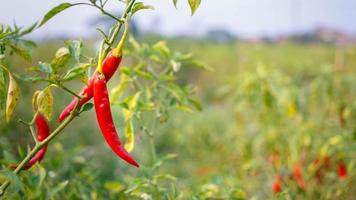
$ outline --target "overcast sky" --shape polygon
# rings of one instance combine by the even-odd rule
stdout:
[[[155,11],[143,11],[137,14],[135,18],[142,29],[154,31],[169,35],[180,34],[201,35],[211,28],[222,28],[230,30],[233,33],[247,37],[251,37],[265,35],[272,35],[309,30],[321,26],[325,26],[337,28],[351,34],[356,34],[356,0],[201,0],[203,1],[195,16],[190,16],[190,11],[187,5],[187,0],[178,0],[178,10],[175,9],[171,0],[142,0],[147,4],[154,5]],[[88,26],[89,22],[99,14],[98,11],[92,8],[82,6],[68,9],[56,17],[40,29],[33,34],[36,36],[53,36],[56,34],[63,34],[72,35],[80,37],[95,34],[95,28]],[[38,20],[52,7],[64,1],[60,0],[1,0],[0,9],[0,22],[6,24],[11,24],[15,21],[20,26],[29,25],[33,22]],[[114,0],[110,0],[114,2],[109,5],[109,10],[113,13],[121,11],[122,5]],[[69,0],[66,2],[79,2]]]

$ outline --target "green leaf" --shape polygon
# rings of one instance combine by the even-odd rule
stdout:
[[[19,177],[11,171],[5,170],[1,170],[0,172],[0,176],[1,178],[5,178],[7,180],[11,182],[12,191],[10,192],[16,192],[22,189],[23,189],[23,185]]]
[[[46,170],[41,165],[37,165],[39,176],[39,184],[37,184],[41,187],[43,184],[47,174]]]
[[[72,41],[67,41],[64,43],[68,46],[71,57],[73,57],[76,62],[79,63],[80,61],[81,50],[83,45],[81,40],[70,40]]]
[[[93,65],[90,63],[77,63],[79,64],[75,67],[74,67],[67,71],[66,75],[64,75],[63,80],[66,81],[72,80],[78,77],[86,76],[86,70]]]
[[[23,47],[25,48],[23,49],[27,49],[29,50],[37,46],[38,45],[34,42],[29,40],[19,39],[18,41],[17,39],[18,45],[19,45]]]
[[[174,81],[178,78],[176,76],[169,74],[164,75],[160,76],[160,80],[167,81],[171,81],[169,82]]]
[[[175,154],[168,154],[163,157],[157,160],[156,163],[155,162],[153,166],[152,169],[156,169],[160,167],[164,162],[172,159],[174,159],[178,156]]]
[[[65,47],[61,47],[63,48],[58,49],[55,56],[56,57],[52,60],[51,64],[55,70],[63,67],[69,62],[71,55],[69,49]]]
[[[153,76],[149,73],[140,69],[141,68],[135,68],[134,71],[138,76],[142,76],[141,77],[146,79],[149,80],[153,79]]]
[[[206,65],[206,64],[196,60],[195,60],[190,63],[191,65],[191,66],[199,68],[201,68],[210,72],[213,72],[214,70],[215,69],[210,66]]]
[[[86,103],[82,108],[80,112],[84,112],[89,111],[93,108],[94,104],[92,103]]]
[[[173,0],[173,3],[176,8],[177,8],[177,0]]]
[[[192,99],[189,99],[189,101],[198,111],[202,111],[203,109],[203,108],[200,102],[196,100]]]
[[[39,22],[35,22],[33,25],[26,29],[21,32],[20,35],[21,36],[31,33],[36,27],[38,23]]]
[[[264,91],[263,98],[264,102],[266,106],[266,107],[271,108],[272,108],[274,101],[274,97],[272,93],[271,93],[269,89],[267,89]]]
[[[20,80],[33,82],[34,83],[41,81],[45,81],[46,80],[39,76],[25,76],[23,75],[18,77]]]
[[[47,199],[52,199],[55,195],[67,186],[69,182],[67,179],[66,181],[64,181],[62,182],[52,189],[50,191],[48,195],[50,197]]]
[[[170,55],[170,51],[168,47],[167,46],[166,41],[162,40],[158,42],[153,46],[153,49],[158,52],[162,55],[166,57],[169,57]]]
[[[177,108],[178,109],[184,112],[191,113],[193,113],[193,111],[190,107],[183,105],[178,105]]]
[[[117,181],[111,181],[109,182],[105,182],[104,187],[112,193],[117,193],[125,189],[125,187],[121,182]]]
[[[153,10],[155,8],[152,6],[148,5],[144,5],[144,3],[140,2],[136,2],[138,3],[135,3],[132,9],[132,15],[136,13],[137,11],[145,9],[149,9]]]
[[[169,84],[166,88],[177,101],[181,103],[182,102],[185,100],[185,96],[184,93],[180,87],[174,84]]]
[[[191,14],[193,15],[195,13],[199,6],[201,2],[201,0],[188,0],[189,5],[191,9]]]
[[[53,8],[48,12],[46,14],[40,23],[38,27],[39,27],[43,26],[46,22],[59,13],[66,9],[75,5],[77,4],[63,3],[62,3],[57,6]]]
[[[38,65],[38,69],[42,72],[46,73],[47,74],[51,74],[53,71],[51,64],[43,62],[40,62]]]
[[[32,58],[28,50],[22,48],[18,46],[11,44],[8,45],[10,46],[11,50],[24,59],[29,62],[33,61],[32,60]]]

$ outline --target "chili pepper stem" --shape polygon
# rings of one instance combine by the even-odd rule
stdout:
[[[103,40],[100,45],[98,60],[98,62],[97,71],[102,74],[102,64],[103,60],[104,48],[105,40]]]
[[[33,126],[36,118],[37,118],[37,117],[39,113],[38,110],[34,115],[29,125],[28,124],[30,131],[30,132],[35,142],[35,144],[38,144],[37,135],[36,137],[35,131]]]
[[[127,5],[126,7],[123,15],[118,23],[115,28],[114,31],[109,40],[109,44],[113,44],[122,27],[122,26],[127,19],[128,16],[131,11],[134,4],[135,4],[135,0],[130,0]],[[108,54],[110,50],[110,46],[109,46],[105,49],[104,53],[104,57]]]
[[[25,122],[24,120],[20,119],[19,118],[18,122],[23,124],[27,126],[31,125],[30,124],[29,122]]]
[[[123,49],[128,33],[128,28],[129,30],[128,23],[128,19],[127,21],[126,19],[125,24],[124,32],[118,44],[114,50],[113,48],[112,54],[117,57],[122,56]]]

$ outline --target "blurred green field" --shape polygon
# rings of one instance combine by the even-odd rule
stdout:
[[[141,164],[141,169],[133,169],[115,157],[106,146],[97,125],[92,111],[85,113],[73,123],[50,145],[48,153],[40,166],[31,169],[31,173],[24,172],[22,177],[26,184],[19,184],[9,190],[21,189],[19,195],[25,191],[29,199],[51,198],[56,199],[353,199],[356,191],[356,47],[319,44],[305,44],[287,43],[273,44],[232,41],[220,43],[210,41],[185,38],[167,39],[168,46],[183,52],[191,52],[213,69],[213,71],[204,71],[192,68],[184,69],[179,73],[180,81],[189,82],[196,86],[197,97],[202,103],[204,109],[200,112],[188,112],[174,111],[169,114],[168,123],[157,124],[152,140],[140,131],[135,133],[136,139],[134,154]],[[15,121],[6,127],[1,124],[0,144],[2,165],[6,166],[5,160],[15,162],[20,159],[16,156],[19,148],[10,145],[16,143],[24,151],[30,136],[24,127]],[[44,85],[33,85],[21,82],[21,88],[24,94],[16,111],[15,117],[30,118],[31,93]],[[62,44],[54,42],[37,47],[34,52],[34,62],[49,59]],[[62,93],[55,93],[55,110],[56,116],[71,97]],[[331,157],[330,167],[323,170],[323,179],[319,181],[316,175],[322,164],[315,164],[316,158],[321,160],[327,156]],[[305,184],[302,188],[293,178],[293,170],[296,165],[301,165]],[[272,186],[277,174],[283,176],[282,193],[273,194]],[[343,161],[347,167],[347,176],[341,180],[338,176],[337,165]],[[20,72],[30,65],[14,59],[8,63],[16,67],[15,71]],[[114,113],[117,120],[116,126],[123,129],[119,122],[123,114],[117,109]],[[161,38],[149,37],[142,40],[153,43]],[[77,81],[68,87],[78,90],[81,86]],[[86,53],[94,53],[90,50],[90,41],[85,44]],[[152,152],[149,144],[155,142],[156,151]],[[59,125],[54,116],[50,125]],[[14,199],[19,198],[15,192]]]

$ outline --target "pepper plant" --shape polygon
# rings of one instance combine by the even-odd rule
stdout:
[[[63,3],[53,8],[38,22],[27,28],[13,27],[0,25],[0,105],[5,117],[0,123],[6,127],[8,122],[12,126],[26,126],[35,143],[25,154],[19,164],[2,161],[0,196],[11,198],[20,198],[24,193],[6,192],[7,188],[13,184],[18,186],[20,172],[36,165],[44,156],[48,144],[61,133],[66,133],[65,128],[81,118],[81,114],[95,108],[99,124],[105,138],[109,145],[120,157],[137,166],[137,164],[127,152],[133,152],[135,145],[135,135],[138,131],[146,133],[151,147],[151,162],[141,161],[139,157],[136,161],[146,168],[150,168],[151,178],[154,177],[153,171],[165,160],[174,157],[174,155],[166,155],[161,159],[157,158],[154,143],[154,135],[157,125],[166,121],[172,108],[190,112],[201,109],[199,102],[193,98],[194,87],[180,82],[177,73],[188,66],[204,68],[203,64],[195,59],[191,54],[187,54],[171,51],[165,41],[159,41],[152,45],[141,43],[132,36],[127,37],[130,21],[139,10],[152,9],[152,7],[136,0],[119,1],[124,10],[121,16],[109,12],[106,7],[109,0],[89,0],[88,2],[70,3]],[[34,42],[23,37],[49,23],[51,18],[63,11],[74,6],[89,6],[98,9],[101,14],[110,17],[115,23],[108,32],[98,29],[102,38],[99,48],[94,55],[86,55],[81,51],[85,44],[80,40],[71,40],[65,41],[65,46],[58,49],[52,60],[40,60],[38,64],[32,65],[31,50],[37,46]],[[20,118],[16,119],[13,114],[16,110],[17,101],[21,101],[21,89],[17,82],[26,82],[36,85],[46,85],[42,89],[35,91],[32,98],[32,107],[33,115],[31,119]],[[73,96],[74,100],[62,113],[59,119],[60,123],[57,127],[51,127],[52,132],[40,135],[44,126],[47,133],[46,119],[53,125],[58,113],[54,113],[54,106],[57,106],[53,93],[66,93]],[[124,120],[125,144],[121,145],[117,137],[115,126],[111,118],[110,107],[110,102],[114,108],[123,110]],[[29,66],[23,72],[15,72],[7,60],[14,53],[29,62]],[[110,100],[106,91],[106,84],[117,69],[120,78],[118,84],[111,90]],[[193,15],[200,4],[200,0],[188,0]],[[84,90],[79,93],[68,86],[74,82],[84,85]],[[122,57],[128,60],[118,71]],[[125,192],[127,196],[135,197],[132,189]],[[45,197],[52,198],[57,191],[51,191]],[[63,182],[55,190],[60,190],[69,182]],[[120,42],[116,44],[121,30],[123,32]],[[34,196],[36,198],[45,198],[41,193]],[[90,101],[94,95],[94,105]],[[178,0],[173,0],[175,7]],[[105,104],[105,111],[101,106]],[[41,119],[41,126],[37,120]],[[109,59],[119,59],[114,61]],[[43,183],[43,175],[41,179]]]

